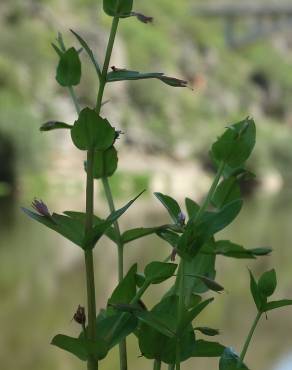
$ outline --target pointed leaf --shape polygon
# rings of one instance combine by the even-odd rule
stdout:
[[[83,150],[95,149],[96,150],[105,150],[112,146],[115,139],[115,130],[106,119],[104,119],[98,115],[94,109],[84,108],[80,113],[78,119],[74,122],[74,126],[71,130],[71,134],[72,140],[74,144],[78,149]]]
[[[261,312],[262,302],[262,298],[257,284],[251,271],[249,269],[250,279],[250,290],[252,294],[255,304],[259,312],[260,310]]]
[[[99,360],[103,359],[106,355],[108,350],[107,345],[102,339],[99,339],[95,342],[87,340],[83,338],[75,338],[60,334],[54,337],[51,344],[52,344],[62,349],[71,353],[77,357],[81,360],[85,361],[92,356]]]
[[[212,154],[216,161],[219,162],[224,161],[229,167],[235,168],[243,165],[250,155],[253,149],[255,144],[256,134],[256,130],[254,122],[252,119],[247,118],[240,122],[233,125],[229,126],[223,135],[213,144],[212,149]]]
[[[261,294],[267,297],[271,296],[274,292],[276,288],[277,284],[276,272],[273,268],[272,270],[265,272],[260,278],[258,282],[258,288]]]
[[[177,267],[177,264],[154,261],[154,262],[149,263],[145,268],[144,272],[146,281],[150,282],[152,284],[158,284],[164,281],[173,276],[174,273]]]
[[[241,194],[239,185],[235,177],[230,177],[228,178],[223,180],[218,186],[212,199],[211,198],[211,203],[217,208],[219,209],[231,202],[237,200],[241,198]]]
[[[224,351],[226,347],[217,342],[214,342],[202,340],[197,340],[194,345],[193,348],[192,353],[192,357],[220,357]]]
[[[54,213],[51,217],[42,216],[26,208],[21,208],[28,216],[60,234],[82,248],[84,248],[84,229],[83,224],[79,221],[75,219],[62,215]]]
[[[60,60],[57,69],[56,79],[58,83],[62,86],[71,86],[78,85],[80,81],[81,77],[81,64],[77,50],[72,47],[67,50],[60,56]]]
[[[135,198],[130,201],[123,207],[111,213],[106,220],[97,225],[93,227],[91,236],[87,242],[88,246],[94,246],[96,242],[100,239],[102,235],[106,233],[109,227],[125,213],[131,205],[135,202],[137,198],[141,196],[144,191],[142,191],[142,192],[135,197]]]
[[[179,237],[179,235],[174,232],[170,230],[158,230],[156,233],[157,235],[168,243],[174,248],[176,248],[178,243]]]
[[[200,207],[196,202],[189,198],[185,198],[185,202],[187,211],[189,218],[190,218],[194,219],[198,211],[199,211]]]
[[[40,127],[40,131],[49,131],[57,129],[70,129],[74,126],[64,123],[65,122],[53,121],[49,121],[45,123]]]
[[[123,304],[130,303],[136,294],[136,282],[137,264],[134,264],[129,270],[121,282],[120,281],[117,287],[116,287],[108,301],[108,304]]]
[[[292,300],[286,299],[282,299],[284,300],[272,301],[265,304],[262,310],[265,312],[275,309],[283,307],[292,305]]]
[[[93,64],[98,75],[99,76],[101,75],[101,71],[98,62],[95,57],[92,51],[85,40],[78,34],[74,31],[72,29],[70,30],[78,40],[81,45],[84,49],[88,55]]]
[[[158,192],[155,192],[154,194],[157,198],[164,206],[167,210],[172,219],[175,223],[178,223],[179,221],[179,215],[181,214],[181,210],[180,207],[176,201],[171,197]]]
[[[180,324],[179,323],[178,333],[182,333],[189,324],[214,300],[214,298],[210,298],[200,303],[196,306],[190,310],[185,312],[185,314]]]
[[[219,330],[217,329],[215,329],[207,327],[195,327],[194,330],[196,330],[200,332],[205,335],[210,336],[215,336],[220,334]]]
[[[163,230],[164,226],[157,226],[159,227],[155,227],[143,228],[144,227],[132,229],[125,231],[122,235],[122,240],[123,244],[130,242],[143,237],[146,236],[153,234],[157,232],[160,232],[160,230]]]

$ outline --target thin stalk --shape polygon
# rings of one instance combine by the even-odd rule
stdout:
[[[68,90],[74,105],[76,111],[78,115],[79,115],[81,108],[80,110],[80,106],[76,95],[73,86],[68,86]]]
[[[124,245],[121,238],[121,234],[119,225],[118,221],[114,221],[114,227],[116,238],[116,242],[118,249],[118,277],[120,282],[123,278],[124,271],[123,255]],[[114,212],[116,210],[115,207],[112,193],[108,179],[109,178],[103,178],[102,181],[105,193],[110,211],[110,212]]]
[[[95,289],[93,259],[93,254],[92,250],[87,250],[85,253],[86,279],[87,283],[88,318],[88,338],[94,341],[96,337],[96,331],[95,327],[96,317]],[[87,168],[86,175],[87,173],[86,188],[86,208],[85,231],[85,235],[87,235],[91,232],[93,224],[94,194],[94,178],[93,174],[94,158],[94,148],[87,151]],[[106,52],[105,60],[101,77],[96,108],[97,113],[99,114],[101,109],[103,95],[106,82],[106,77],[111,55],[119,21],[119,19],[115,17],[113,20]],[[87,363],[88,370],[98,370],[98,362],[94,358],[90,358]],[[78,108],[73,99],[76,109]]]
[[[214,194],[221,177],[225,166],[225,162],[223,160],[220,164],[215,177],[207,195],[204,201],[196,215],[194,219],[194,222],[198,221],[201,216],[206,210],[207,209]]]
[[[175,365],[174,364],[170,364],[168,367],[168,370],[175,370]]]
[[[153,370],[161,370],[161,360],[154,360]]]
[[[220,164],[215,177],[208,193],[202,205],[194,218],[193,222],[195,223],[199,220],[201,216],[207,209],[214,194],[223,172],[226,163],[222,161]],[[178,306],[178,324],[181,320],[182,319],[185,301],[184,288],[185,264],[183,259],[181,259],[178,272],[176,283],[178,286],[179,301]],[[176,370],[180,370],[180,354],[181,350],[180,345],[180,340],[178,337],[176,345]]]
[[[179,292],[178,313],[178,325],[180,325],[180,323],[183,317],[184,309],[184,298],[185,300],[184,293],[184,284],[185,264],[183,259],[181,259],[178,273],[179,285]],[[180,370],[180,355],[181,351],[180,338],[177,338],[176,347],[176,370]]]
[[[243,347],[242,351],[240,355],[240,359],[239,363],[242,364],[248,349],[250,343],[256,328],[259,321],[261,317],[262,313],[262,312],[259,311],[255,319],[249,332]]]

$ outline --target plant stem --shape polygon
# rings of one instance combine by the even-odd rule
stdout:
[[[153,370],[161,370],[161,360],[156,360],[158,359],[154,360],[154,363]]]
[[[121,239],[121,234],[118,221],[114,221],[114,225],[118,255],[118,277],[119,283],[123,278],[124,272],[123,253],[124,247],[123,243]],[[127,370],[127,348],[126,339],[124,339],[119,343],[120,365],[120,370]],[[108,178],[102,178],[102,181],[105,193],[109,207],[111,213],[115,211],[115,207],[111,190]]]
[[[86,281],[87,281],[88,319],[88,336],[89,340],[95,340],[96,334],[95,330],[96,314],[95,291],[93,257],[92,249],[85,251]],[[85,231],[85,235],[87,235],[91,232],[93,224],[94,194],[94,178],[93,174],[94,158],[94,148],[87,151],[87,164],[86,199],[86,208]],[[106,82],[106,77],[112,51],[119,20],[116,16],[113,20],[106,52],[105,60],[101,77],[96,108],[97,113],[100,113],[103,95]],[[94,358],[90,358],[87,363],[88,370],[94,370],[98,369],[98,363]],[[78,101],[73,100],[77,111],[78,105],[75,104]]]
[[[247,352],[248,348],[257,325],[261,317],[262,313],[262,312],[259,311],[257,314],[257,315],[249,332],[243,347],[242,351],[240,355],[240,363],[241,365],[243,361]]]
[[[194,219],[194,222],[198,221],[201,216],[206,210],[207,209],[214,194],[221,177],[225,166],[225,162],[222,161],[219,166],[215,177],[207,195],[204,201],[196,215]]]
[[[79,115],[81,108],[80,110],[80,106],[76,95],[73,86],[68,86],[68,90],[72,100],[74,104],[74,106],[78,115]]]
[[[168,370],[175,370],[175,365],[174,364],[170,364],[168,367]]]
[[[214,194],[223,172],[226,163],[222,161],[219,166],[215,177],[208,193],[203,203],[194,218],[193,223],[195,224],[206,210],[207,209],[212,198]],[[179,296],[178,311],[178,326],[183,316],[185,300],[184,289],[185,263],[183,259],[181,259],[178,272],[176,284],[178,283],[178,292]],[[180,370],[180,351],[181,353],[180,344],[180,340],[178,337],[176,345],[176,370]]]

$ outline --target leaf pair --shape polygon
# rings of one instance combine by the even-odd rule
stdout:
[[[143,192],[142,192],[121,208],[111,213],[106,220],[101,220],[95,217],[95,223],[90,234],[85,238],[84,230],[85,226],[85,214],[83,213],[66,211],[63,215],[53,213],[52,216],[48,215],[42,215],[25,208],[21,208],[28,216],[60,234],[74,243],[84,249],[92,249],[97,242],[108,230],[113,223],[127,211],[127,210]]]
[[[267,298],[271,296],[274,292],[277,286],[277,282],[276,273],[274,269],[264,272],[257,283],[251,271],[249,271],[250,275],[250,289],[256,306],[259,312],[263,313],[274,309],[279,308],[286,306],[292,305],[292,300],[286,299],[274,301],[267,302]]]

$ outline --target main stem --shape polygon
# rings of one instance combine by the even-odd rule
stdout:
[[[161,370],[161,360],[154,360],[154,363],[153,370]]]
[[[202,205],[196,215],[193,221],[194,224],[199,220],[202,214],[206,211],[215,192],[223,172],[226,163],[222,161],[219,166],[217,172],[210,189]],[[178,311],[178,322],[179,324],[183,316],[184,306],[185,302],[184,289],[185,265],[184,259],[181,259],[180,263],[177,277],[178,281],[179,296]],[[180,370],[180,354],[181,350],[180,345],[180,338],[177,338],[176,349],[176,370]]]
[[[87,289],[88,315],[88,339],[94,341],[96,337],[96,331],[95,327],[96,317],[95,284],[94,276],[93,255],[93,250],[85,250],[86,283]],[[94,149],[87,150],[87,163],[86,196],[86,208],[85,235],[88,236],[91,232],[93,224],[94,196],[94,178],[93,174],[94,158]],[[119,18],[115,17],[113,20],[108,43],[101,77],[96,106],[96,110],[98,114],[100,113],[109,64],[119,21]],[[88,370],[98,370],[98,361],[93,358],[88,358],[87,367]],[[76,110],[78,111],[78,107],[77,100],[74,100],[74,93],[72,96],[72,88],[70,92],[74,102]]]
[[[262,313],[263,312],[258,312],[256,317],[250,330],[243,347],[242,351],[240,355],[240,362],[238,363],[242,364],[248,349],[250,343],[254,333],[257,325],[261,317]]]
[[[123,279],[124,269],[123,257],[124,245],[121,238],[121,234],[118,221],[115,221],[114,224],[118,254],[118,277],[119,283]],[[119,344],[120,366],[120,370],[127,370],[127,350],[126,339],[123,339]],[[108,203],[110,211],[113,212],[115,211],[115,207],[111,190],[108,178],[103,178],[102,181],[105,193]]]

